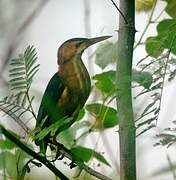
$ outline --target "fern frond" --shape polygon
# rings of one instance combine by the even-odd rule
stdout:
[[[12,109],[5,108],[4,105],[5,104],[0,104],[0,111],[4,112],[6,114],[12,118],[13,119],[14,119],[17,124],[27,133],[31,132],[30,131],[30,129],[28,128],[20,117],[22,115],[16,115],[15,111],[18,112],[16,111],[20,111],[18,110],[22,108],[16,109],[18,107],[14,107],[13,105],[13,108],[17,110],[13,111],[12,110]],[[25,112],[24,110],[23,112]]]
[[[18,116],[17,112],[20,111],[20,113],[25,112],[23,111],[28,112],[26,111],[31,112],[29,105],[27,105],[23,102],[26,101],[27,98],[25,94],[23,93],[19,93],[15,95],[13,95],[13,94],[4,98],[4,99],[0,101],[1,111],[2,109],[6,112],[14,114],[16,114],[17,118]]]
[[[10,81],[9,81],[11,88],[12,91],[20,91],[27,92],[29,89],[33,78],[39,69],[39,64],[37,65],[35,65],[37,58],[36,54],[37,56],[36,49],[32,46],[28,46],[25,51],[24,54],[20,54],[18,58],[14,59],[12,59],[10,63],[11,69],[10,67],[9,73]]]
[[[32,114],[35,119],[36,117],[34,111],[33,112],[32,101],[34,100],[34,96],[30,97],[29,95],[29,91],[31,84],[33,78],[39,69],[39,64],[36,65],[37,56],[36,49],[32,46],[28,46],[23,54],[21,54],[16,58],[11,60],[10,65],[9,75],[10,79],[9,82],[11,90],[11,91],[10,95],[1,100],[0,101],[0,111],[1,111],[8,115],[12,118],[26,131],[30,130],[29,129],[21,119],[21,117],[24,113],[28,112]]]

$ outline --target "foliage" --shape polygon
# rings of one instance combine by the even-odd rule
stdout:
[[[176,18],[176,10],[175,12],[176,5],[176,1],[174,0],[162,0],[167,2],[167,6],[166,6],[165,10],[172,18]]]
[[[10,83],[11,91],[10,95],[1,100],[0,105],[0,110],[7,114],[14,120],[23,128],[25,132],[29,133],[30,129],[26,126],[22,119],[24,114],[28,113],[32,115],[32,118],[36,119],[36,115],[33,109],[32,103],[35,98],[30,96],[30,89],[32,81],[34,77],[38,70],[39,65],[35,65],[37,58],[37,54],[35,48],[32,46],[28,46],[25,51],[24,54],[20,54],[18,58],[11,60],[10,65],[10,69],[9,74],[10,78],[9,83]],[[87,121],[83,120],[85,113],[84,107],[80,112],[77,120],[72,127],[66,129],[59,134],[59,139],[63,146],[68,148],[67,153],[71,153],[75,157],[79,159],[82,163],[90,161],[94,157],[99,161],[109,166],[109,164],[102,154],[95,151],[95,150],[83,147],[84,146],[77,146],[77,142],[76,140],[78,131],[82,129],[84,134],[88,135],[89,133],[88,129],[92,128],[91,124]],[[19,177],[24,178],[26,173],[30,171],[29,163],[30,162],[39,167],[37,163],[28,159],[31,157],[24,155],[12,142],[7,139],[0,140],[0,148],[4,151],[0,154],[0,158],[5,158],[0,165],[1,169],[5,168],[8,175],[19,178]],[[67,126],[70,122],[70,118],[65,117],[61,121],[57,121],[52,125],[41,130],[39,127],[30,132],[31,136],[35,141],[39,141],[49,135],[53,137],[58,129]],[[84,152],[84,156],[89,158],[84,159],[80,159],[78,154],[80,150]],[[8,150],[13,150],[16,149],[15,154],[12,153]],[[40,122],[44,124],[47,117]],[[13,167],[15,163],[18,166]],[[82,137],[80,136],[78,139]],[[20,139],[20,137],[17,138]]]
[[[29,113],[33,116],[34,114],[32,106],[32,101],[34,100],[34,96],[30,97],[29,92],[33,78],[37,72],[39,65],[35,65],[37,59],[36,52],[35,48],[32,46],[28,46],[23,54],[19,54],[18,58],[10,60],[10,66],[9,75],[10,79],[9,82],[11,90],[10,94],[0,101],[0,110],[11,117],[25,132],[29,132],[29,129],[21,118],[25,113]],[[18,178],[21,174],[26,161],[26,160],[30,158],[27,154],[23,152],[8,139],[4,138],[0,142],[0,147],[2,150],[0,157],[3,161],[2,160],[0,165],[1,169],[5,169],[7,174],[10,176]],[[12,131],[11,132],[14,136],[20,138],[20,137]],[[15,150],[15,153],[10,152],[10,150]]]
[[[160,15],[155,20],[153,17],[153,13],[155,9],[156,0],[136,0],[136,10],[138,13],[145,12],[149,13],[149,20],[144,31],[139,39],[136,43],[138,47],[144,45],[147,55],[146,57],[142,59],[132,71],[132,82],[133,88],[138,88],[139,92],[134,98],[134,101],[143,95],[147,94],[149,98],[142,110],[135,118],[136,127],[139,133],[136,135],[140,135],[147,131],[151,128],[156,126],[156,123],[159,117],[163,89],[165,81],[169,82],[175,78],[176,74],[176,20],[174,19],[176,16],[176,4],[175,0],[162,0],[167,3],[164,11],[171,17],[168,19],[160,20]],[[116,73],[113,69],[109,70],[110,65],[114,65],[117,58],[117,42],[114,43],[107,41],[99,46],[94,53],[95,57],[95,63],[103,70],[99,74],[95,74],[92,78],[94,81],[93,93],[98,91],[101,95],[94,99],[94,103],[88,104],[80,111],[77,121],[69,128],[61,132],[57,137],[59,141],[73,156],[72,158],[84,163],[90,162],[93,158],[106,165],[110,166],[109,162],[107,161],[102,153],[90,148],[81,146],[79,140],[95,131],[100,130],[102,131],[108,128],[117,127],[119,118],[117,111],[112,105],[116,95],[118,88],[116,85]],[[25,132],[29,133],[30,130],[22,119],[24,114],[27,113],[31,115],[35,119],[36,115],[33,109],[33,102],[36,98],[30,94],[30,89],[33,80],[39,68],[39,64],[36,64],[37,58],[36,49],[32,46],[28,46],[23,54],[20,54],[19,57],[11,60],[9,74],[10,79],[9,82],[11,90],[10,94],[0,101],[0,110],[9,116],[22,127]],[[0,147],[2,151],[0,154],[0,170],[4,170],[10,176],[17,177],[25,169],[24,177],[26,171],[30,170],[26,161],[31,158],[24,153],[23,153],[9,140],[3,137],[0,141]],[[54,136],[58,128],[68,123],[71,119],[65,118],[61,121],[58,121],[54,124],[41,130],[40,128],[36,129],[31,133],[33,136],[33,140],[40,140],[49,135]],[[175,128],[166,128],[163,133],[156,135],[161,140],[155,144],[169,147],[176,142]],[[143,41],[144,34],[146,33],[147,29],[152,23],[157,23],[157,35],[148,37]],[[167,172],[171,169],[167,167],[163,172]],[[89,122],[93,118],[93,123]],[[15,163],[17,166],[13,167]],[[43,119],[43,124],[45,120]]]
[[[99,129],[104,128],[110,128],[115,126],[118,125],[118,117],[117,112],[114,108],[107,106],[106,106],[102,104],[95,103],[93,104],[87,104],[85,107],[85,108],[90,114],[91,115],[95,118],[93,125],[94,127]]]
[[[17,178],[21,175],[23,168],[25,164],[26,160],[30,158],[29,156],[17,147],[16,146],[14,143],[4,137],[3,138],[0,142],[0,147],[2,151],[1,150],[0,157],[0,170],[4,170],[5,168],[5,174],[6,172],[9,176]],[[19,136],[15,134],[11,131],[17,138]],[[15,150],[15,152],[10,151],[12,150]]]
[[[33,109],[32,107],[32,103],[34,99],[34,96],[30,97],[29,95],[29,91],[32,81],[33,77],[34,77],[38,70],[39,64],[35,65],[37,59],[36,54],[36,49],[32,46],[28,46],[25,51],[24,54],[20,54],[18,58],[14,59],[11,60],[10,65],[9,75],[10,77],[9,83],[11,88],[11,93],[3,99],[0,102],[0,110],[7,114],[15,120],[24,130],[28,132],[29,130],[21,119],[21,116],[28,112],[32,114],[33,117],[34,115]]]
[[[104,156],[92,149],[80,146],[76,146],[76,147],[71,148],[71,151],[75,156],[76,157],[82,160],[83,161],[88,162],[90,159],[95,158],[99,161],[109,166],[111,165],[106,161],[106,158],[105,160]]]
[[[157,25],[157,29],[158,35],[153,37],[149,37],[146,42],[146,49],[147,53],[156,58],[161,55],[161,54],[164,50],[165,49],[170,49],[173,54],[176,54],[176,35],[176,19],[166,19],[162,21]]]
[[[115,44],[107,41],[106,42],[101,44],[102,45],[99,45],[95,52],[96,60],[95,58],[95,63],[100,67],[103,69],[109,64],[114,63],[116,61],[117,55],[116,46],[117,46],[116,42]],[[105,52],[107,53],[104,53]]]

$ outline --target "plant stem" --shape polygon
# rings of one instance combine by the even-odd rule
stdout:
[[[152,20],[156,5],[157,1],[158,0],[155,0],[152,10],[147,23],[144,29],[144,30],[141,35],[139,39],[139,40],[134,47],[135,50],[140,43],[141,43],[143,38],[145,34],[148,29],[149,25],[151,24]]]
[[[136,147],[135,149],[136,141],[136,131],[133,114],[131,87],[132,73],[132,67],[133,49],[135,33],[135,0],[120,0],[120,9],[126,18],[129,24],[125,24],[124,19],[119,15],[119,26],[118,43],[118,47],[117,68],[116,73],[117,95],[116,99],[117,101],[117,108],[119,120],[119,131],[120,153],[120,180],[136,180]]]

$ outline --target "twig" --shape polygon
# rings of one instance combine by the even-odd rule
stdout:
[[[154,12],[157,2],[157,0],[154,2],[154,3],[150,16],[148,22],[145,27],[143,32],[140,38],[139,39],[139,40],[134,47],[134,51],[137,47],[141,42],[148,28],[151,23],[153,16]]]
[[[159,111],[157,115],[156,124],[157,127],[157,124],[160,112],[162,100],[163,91],[164,89],[164,85],[166,74],[168,63],[171,52],[174,42],[176,38],[176,35],[172,40],[171,45],[169,51],[168,49],[167,57],[164,69],[163,77],[161,89],[160,99],[159,106]]]
[[[37,118],[32,105],[32,100],[31,100],[29,95],[29,91],[26,92],[27,98],[29,103],[30,111],[35,119],[36,121],[37,119]]]
[[[95,177],[96,177],[101,180],[112,180],[112,179],[98,172],[86,165],[82,162],[73,158],[73,156],[69,150],[67,149],[62,145],[63,146],[58,146],[61,148],[60,152],[66,157],[72,161],[74,161],[75,165],[76,164],[83,169],[88,173]]]
[[[19,140],[12,134],[1,125],[0,126],[0,133],[4,134],[4,135],[20,148],[25,152],[43,164],[47,167],[56,175],[63,180],[70,180],[60,171],[48,160],[43,156],[41,156],[24,144]],[[72,153],[62,145],[60,146],[59,146],[61,150],[60,151],[62,154],[71,160],[75,162],[78,166],[82,168],[87,172],[92,175],[102,180],[113,180],[110,178],[105,176],[91,168],[86,165],[82,162],[78,160],[74,159]]]
[[[149,54],[145,56],[145,57],[138,61],[138,64],[137,62],[136,66],[140,64],[142,62],[149,57],[151,56]]]
[[[13,119],[14,119],[17,124],[27,133],[31,132],[30,131],[29,127],[27,127],[23,121],[18,117],[14,114],[13,113],[9,113],[7,109],[7,112],[3,107],[2,109],[0,105],[0,111],[4,112],[5,113]]]
[[[163,13],[164,11],[165,13],[165,6],[164,8],[154,20],[155,23],[160,17]]]
[[[114,1],[113,0],[109,0],[113,3],[114,6],[123,18],[125,22],[125,24],[129,24],[126,18],[122,12],[118,7]]]
[[[166,75],[167,68],[170,55],[172,46],[173,44],[173,43],[172,41],[171,47],[168,52],[168,53],[165,65],[164,70],[162,83],[161,90],[160,98],[159,105],[159,109],[161,109],[162,97],[164,88],[164,84]],[[158,115],[156,121],[156,126],[157,124],[160,112],[159,110]],[[176,37],[175,35],[175,38],[172,40],[174,41]]]
[[[56,175],[63,180],[69,180],[64,174],[53,165],[52,165],[50,161],[48,160],[43,156],[41,156],[32,150],[27,146],[19,140],[7,130],[1,125],[0,126],[0,133],[4,134],[5,136],[20,148],[25,152],[31,156],[35,159],[36,159],[47,167]]]

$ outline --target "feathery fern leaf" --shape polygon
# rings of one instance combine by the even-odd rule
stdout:
[[[0,111],[2,111],[6,114],[13,118],[22,128],[26,130],[28,128],[20,118],[24,113],[29,112],[34,116],[34,114],[33,109],[31,104],[34,99],[34,96],[32,97],[29,96],[29,91],[31,84],[33,78],[39,69],[39,64],[36,65],[37,56],[36,49],[32,46],[28,46],[25,51],[24,53],[19,55],[18,58],[12,59],[10,63],[9,77],[10,77],[9,83],[11,88],[11,94],[0,101]]]
[[[37,61],[37,56],[36,49],[32,46],[28,46],[25,51],[24,54],[20,54],[18,58],[14,59],[12,59],[10,65],[11,67],[9,73],[10,78],[11,78],[9,82],[11,87],[11,90],[16,90],[26,92],[29,90],[32,80],[32,79],[39,69],[39,64],[37,65],[35,65],[36,59]]]

